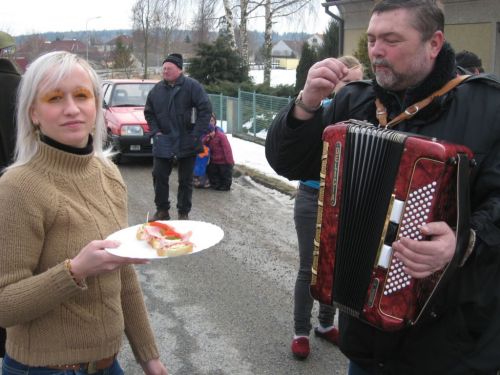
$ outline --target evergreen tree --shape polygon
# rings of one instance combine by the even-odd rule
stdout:
[[[371,64],[368,55],[368,42],[367,35],[366,33],[359,39],[357,50],[353,54],[362,64],[364,67],[364,75],[366,78],[373,79],[374,75],[371,69]]]
[[[132,47],[127,45],[123,43],[122,38],[118,37],[116,41],[115,48],[112,52],[111,56],[114,69],[120,69],[124,70],[129,79],[134,62],[132,54]]]
[[[222,81],[243,82],[248,81],[248,68],[238,53],[231,48],[227,35],[220,34],[214,43],[210,44],[206,43],[199,43],[197,49],[196,57],[191,59],[187,70],[190,75],[201,83],[207,85]]]
[[[321,60],[330,57],[339,57],[339,37],[340,29],[338,20],[333,19],[329,24],[326,31],[325,30],[323,44],[319,51],[319,59]]]
[[[307,74],[311,66],[319,60],[317,52],[315,48],[311,48],[307,42],[305,42],[302,48],[301,59],[300,57],[299,63],[296,69],[296,82],[295,87],[297,91],[303,88],[307,77]]]

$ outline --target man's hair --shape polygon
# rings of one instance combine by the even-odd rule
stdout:
[[[477,68],[479,72],[484,72],[484,69],[482,67],[482,61],[475,53],[468,51],[464,50],[456,54],[456,61],[457,65],[467,70],[472,70],[475,68]]]
[[[440,0],[378,0],[372,10],[371,14],[380,13],[401,9],[407,9],[413,11],[413,19],[412,26],[421,33],[423,41],[427,41],[433,36],[436,31],[444,31],[444,10]]]

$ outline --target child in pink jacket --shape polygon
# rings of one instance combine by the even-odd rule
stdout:
[[[210,151],[210,161],[207,167],[207,175],[209,179],[211,188],[218,190],[225,191],[229,191],[232,183],[232,174],[234,162],[231,146],[225,134],[220,128],[216,126],[216,118],[214,114],[212,114],[209,127],[209,133],[203,138],[203,143],[209,147]]]

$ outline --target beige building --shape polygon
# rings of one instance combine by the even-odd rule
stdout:
[[[464,50],[468,50],[477,54],[482,60],[485,71],[500,75],[500,0],[442,0],[445,7],[445,34],[446,38],[457,52]],[[343,41],[341,54],[352,54],[357,48],[358,41],[366,30],[369,20],[370,12],[375,0],[330,0],[323,3],[326,13],[337,14],[343,25]],[[339,13],[335,13],[335,6],[337,6]]]

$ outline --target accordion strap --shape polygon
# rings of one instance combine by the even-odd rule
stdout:
[[[375,101],[376,107],[376,116],[379,122],[380,127],[386,128],[390,128],[401,122],[406,120],[412,117],[422,109],[432,102],[436,97],[440,97],[454,88],[470,76],[471,75],[460,75],[449,81],[440,89],[436,91],[424,99],[408,107],[401,113],[391,121],[387,123],[387,110],[378,97]]]

